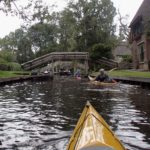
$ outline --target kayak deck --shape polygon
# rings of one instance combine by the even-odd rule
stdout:
[[[88,101],[83,111],[72,135],[70,139],[69,144],[67,148],[67,150],[125,150],[125,149],[117,137],[116,137],[107,124],[104,120],[96,111]]]

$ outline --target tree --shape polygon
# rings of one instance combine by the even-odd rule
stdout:
[[[49,11],[50,7],[49,7],[42,2],[42,0],[28,0],[27,5],[23,6],[19,6],[17,1],[13,0],[8,2],[16,7],[14,8],[18,13],[28,24],[28,26],[24,25],[25,27],[24,29],[16,31],[12,38],[9,38],[13,41],[12,49],[17,49],[17,57],[20,62],[29,60],[33,57],[27,58],[27,57],[32,55],[34,51],[37,57],[47,53],[58,50],[61,51],[91,51],[93,45],[100,43],[105,45],[109,44],[112,48],[116,38],[115,33],[116,26],[115,26],[113,21],[116,14],[116,10],[111,0],[88,0],[69,1],[68,5],[63,11],[50,13]],[[0,4],[7,1],[3,0],[0,3]],[[6,6],[9,7],[9,5]]]
[[[129,31],[127,20],[129,16],[127,15],[123,17],[118,9],[119,23],[120,23],[119,28],[119,41],[128,41],[129,39],[129,35],[130,29]]]
[[[76,43],[75,39],[76,33],[76,22],[74,18],[73,19],[73,14],[67,7],[65,10],[60,13],[59,12],[59,17],[58,24],[59,22],[58,29],[58,36],[60,49],[63,51],[74,51],[76,47]]]
[[[93,45],[90,55],[90,56],[92,59],[93,60],[97,60],[103,57],[110,58],[112,58],[111,47],[110,45],[107,45],[99,43],[100,44],[97,44]]]
[[[32,49],[32,45],[30,40],[27,34],[27,32],[26,32],[22,29],[17,29],[15,32],[15,36],[17,48],[16,55],[17,53],[17,59],[19,63],[22,63],[30,60],[34,58],[34,55]]]
[[[70,43],[74,43],[72,49],[73,50],[82,51],[86,51],[91,48],[93,44],[100,43],[106,43],[106,44],[111,42],[112,38],[114,38],[115,26],[113,23],[114,16],[116,15],[116,11],[114,7],[112,2],[109,0],[88,0],[90,1],[83,0],[79,0],[76,2],[71,1],[68,5],[67,9],[62,13],[62,17],[61,18],[64,26],[63,30],[65,34],[65,40],[66,44],[65,45],[69,44],[70,47],[69,41],[74,41]],[[61,28],[61,26],[63,24],[59,24]],[[64,42],[61,39],[62,43]]]
[[[54,5],[50,6],[49,6],[42,1],[44,0],[27,0],[23,1],[11,0],[0,0],[0,11],[2,11],[7,14],[11,14],[17,16],[24,21],[24,25],[23,23],[24,28],[28,27],[32,24],[36,23],[41,22],[41,23],[47,21],[49,17],[50,12],[48,11],[53,9]]]
[[[6,36],[2,39],[0,41],[0,46],[1,50],[7,52],[5,53],[10,52],[12,55],[16,55],[16,58],[19,63],[21,63],[25,62],[34,58],[34,56],[33,52],[31,48],[31,42],[28,36],[27,37],[27,32],[26,32],[22,29],[18,29],[14,32],[11,32],[10,34]]]
[[[10,34],[1,39],[0,40],[0,49],[2,50],[11,51],[9,52],[14,52],[15,51],[17,47],[16,46],[15,39],[14,35],[15,36],[13,32],[10,32]]]
[[[41,56],[42,55],[56,50],[57,43],[56,34],[57,33],[56,30],[57,29],[55,25],[43,23],[39,23],[37,24],[36,24],[30,27],[28,31],[28,35],[32,44],[33,52],[34,50],[37,55],[37,56]]]
[[[9,62],[15,62],[16,61],[15,56],[14,54],[9,51],[5,51],[4,50],[0,51],[0,63]]]
[[[16,1],[14,0],[1,0],[0,3],[0,10],[6,13],[10,12],[11,10],[12,3]]]

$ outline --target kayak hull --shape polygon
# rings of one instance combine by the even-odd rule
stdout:
[[[94,146],[96,148],[94,149],[103,150],[125,150],[124,146],[123,146],[119,140],[111,130],[107,124],[104,120],[96,111],[88,101],[83,111],[71,137],[68,145],[67,150],[92,150]]]
[[[109,86],[107,87],[112,86],[118,85],[117,84],[117,82],[111,83],[103,82],[95,81],[91,81],[91,85],[92,84],[99,86],[107,86],[105,87]]]

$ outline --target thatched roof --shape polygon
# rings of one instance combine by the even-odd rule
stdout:
[[[119,43],[113,51],[114,55],[117,56],[130,55],[131,55],[131,51],[127,43],[126,42],[123,42]]]

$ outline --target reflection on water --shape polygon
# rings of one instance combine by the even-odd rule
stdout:
[[[104,118],[121,140],[127,149],[134,150],[149,150],[150,148],[150,90],[141,88],[136,86],[121,84],[117,87],[113,88],[99,88],[95,86],[92,86],[85,81],[63,78],[58,78],[53,81],[45,82],[29,82],[19,83],[8,86],[1,87],[0,96],[0,149],[32,150],[34,149],[38,150],[65,150],[67,144],[70,136],[87,100],[89,100],[96,109]]]

